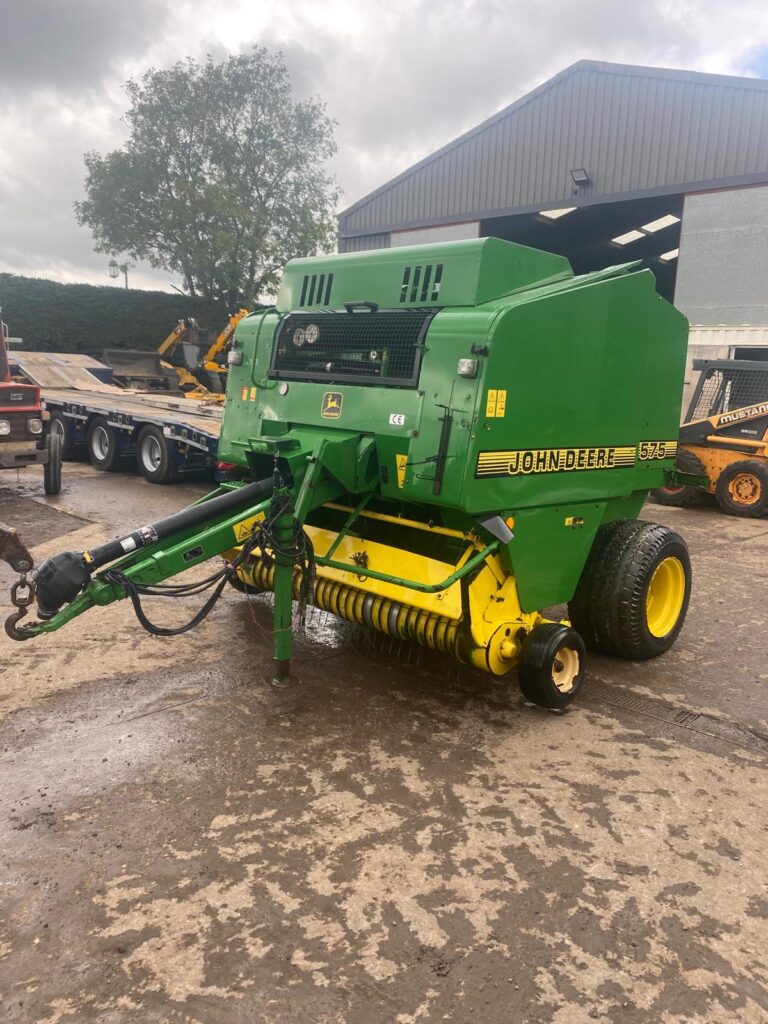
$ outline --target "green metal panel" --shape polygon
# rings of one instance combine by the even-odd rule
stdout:
[[[230,370],[219,458],[249,467],[256,476],[268,471],[277,450],[300,477],[319,439],[325,442],[322,459],[327,472],[353,495],[372,491],[408,515],[408,504],[468,529],[487,514],[515,515],[515,534],[504,555],[515,571],[523,607],[529,611],[566,601],[572,595],[598,526],[614,518],[636,515],[649,488],[661,485],[674,460],[687,338],[686,319],[656,293],[653,275],[630,264],[574,279],[565,260],[494,238],[292,262],[288,265],[275,312],[248,317],[238,326],[234,349],[242,353],[242,364]],[[346,302],[370,301],[382,307],[381,313],[350,312],[350,330],[363,329],[366,316],[387,317],[386,307],[440,306],[424,336],[420,374],[416,387],[371,386],[333,380],[278,380],[270,377],[273,342],[282,315],[298,308],[307,277],[323,278],[323,299],[332,273],[330,306],[338,310]],[[442,266],[438,302],[399,301],[405,267]],[[459,359],[477,359],[476,377],[458,374]],[[324,414],[329,391],[338,407],[332,418]]]
[[[431,244],[291,261],[286,266],[275,306],[282,312],[313,307],[341,308],[348,302],[372,301],[385,308],[417,306],[466,306],[477,305],[528,286],[573,277],[568,260],[563,257],[493,238],[482,238],[443,244]]]

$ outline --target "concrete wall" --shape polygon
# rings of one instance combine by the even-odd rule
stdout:
[[[768,185],[750,188],[690,195],[685,197],[675,295],[675,305],[695,324],[768,324]]]
[[[478,238],[480,233],[480,221],[475,221],[466,222],[412,230],[400,231],[392,231],[391,236],[391,247],[435,243],[473,238]]]

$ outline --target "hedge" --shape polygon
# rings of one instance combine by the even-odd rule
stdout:
[[[193,317],[201,327],[217,333],[225,326],[228,311],[220,303],[173,293],[81,284],[62,284],[49,280],[0,272],[0,306],[10,337],[22,337],[25,349],[38,351],[83,352],[99,357],[104,348],[156,349],[180,318]]]

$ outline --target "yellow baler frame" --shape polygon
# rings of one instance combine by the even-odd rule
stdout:
[[[426,592],[366,576],[366,566],[388,575],[434,585],[454,574],[485,546],[476,535],[377,512],[360,509],[359,516],[466,542],[458,559],[446,561],[403,548],[312,525],[304,527],[318,556],[323,557],[332,552],[335,563],[349,564],[349,569],[317,565],[312,602],[318,607],[354,623],[365,625],[385,634],[421,644],[496,675],[502,676],[516,666],[525,636],[545,619],[540,612],[523,612],[514,575],[504,569],[500,556],[490,553],[467,582],[457,581],[437,592]],[[274,584],[274,565],[265,563],[256,551],[237,568],[240,582],[257,591],[272,591]],[[294,597],[299,596],[302,580],[301,571],[294,570]],[[326,507],[345,512],[355,511],[344,505],[330,502]],[[250,532],[255,522],[243,522],[244,531]],[[225,556],[234,557],[241,549],[236,548]]]

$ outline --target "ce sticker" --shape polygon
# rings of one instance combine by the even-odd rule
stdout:
[[[392,413],[389,416],[389,425],[396,426],[404,426],[406,418],[404,414]]]

